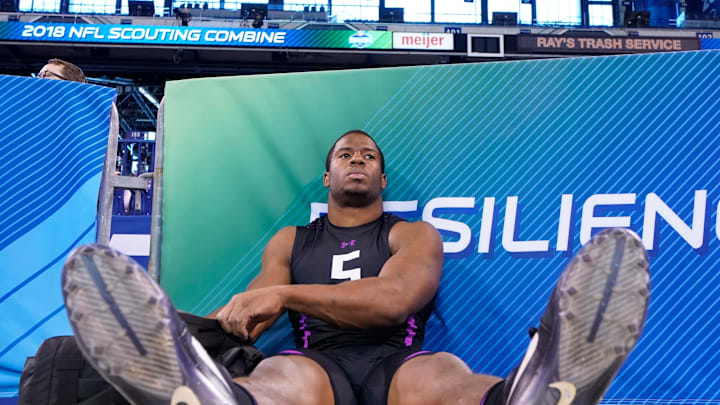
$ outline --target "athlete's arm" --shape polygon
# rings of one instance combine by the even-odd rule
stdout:
[[[426,222],[400,222],[391,229],[389,239],[392,255],[382,268],[379,276],[333,285],[285,285],[268,287],[248,292],[234,297],[232,309],[226,313],[233,322],[231,326],[233,333],[243,336],[254,335],[254,330],[263,320],[287,309],[298,311],[344,328],[374,329],[393,326],[405,322],[410,315],[418,311],[432,299],[439,285],[443,262],[442,241],[436,229]]]
[[[285,227],[276,233],[267,244],[263,252],[261,269],[259,273],[251,282],[246,289],[246,291],[261,289],[272,286],[287,285],[291,283],[290,268],[290,263],[293,245],[296,231],[296,227]],[[284,311],[281,311],[257,324],[250,335],[250,339],[254,341],[280,317]],[[218,319],[225,330],[232,332],[233,329],[227,316],[218,316],[225,307],[233,303],[232,298],[229,303],[213,311],[208,317]],[[241,336],[248,336],[246,333]]]

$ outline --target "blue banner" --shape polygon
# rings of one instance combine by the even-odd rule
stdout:
[[[701,46],[703,50],[718,49],[720,49],[720,38],[702,38],[701,41]]]
[[[104,43],[125,44],[190,45],[236,47],[306,48],[359,49],[392,49],[392,36],[391,32],[340,30],[294,30],[205,27],[146,26],[96,24],[71,24],[0,22],[0,40],[55,42]]]
[[[114,89],[87,84],[55,80],[45,80],[0,75],[0,132],[3,138],[0,166],[0,245],[0,321],[4,332],[0,336],[0,397],[16,397],[19,379],[26,357],[33,355],[42,341],[51,336],[72,334],[65,312],[60,287],[60,271],[67,254],[76,246],[94,241],[97,198],[109,131],[110,109],[116,93]]]

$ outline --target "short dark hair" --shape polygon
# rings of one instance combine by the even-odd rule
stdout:
[[[53,58],[48,60],[48,64],[53,64],[57,65],[62,66],[63,75],[66,79],[66,80],[84,83],[88,82],[84,73],[81,68],[74,64],[57,58]]]
[[[385,160],[384,155],[382,151],[373,137],[366,132],[362,130],[355,129],[348,131],[340,136],[333,144],[331,148],[330,148],[326,157],[325,168],[329,173],[330,164],[332,159],[332,155],[334,151],[336,144],[343,138],[348,135],[355,133],[361,134],[366,136],[372,140],[379,152],[381,168],[381,172],[384,173],[385,169]]]

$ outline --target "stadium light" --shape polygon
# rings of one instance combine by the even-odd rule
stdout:
[[[145,88],[141,86],[138,86],[138,91],[152,104],[157,108],[159,108],[159,103],[157,99]]]

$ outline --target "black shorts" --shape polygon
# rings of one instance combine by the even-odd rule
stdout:
[[[363,346],[329,351],[320,351],[309,349],[286,350],[277,354],[282,355],[302,355],[315,361],[325,370],[329,377],[333,391],[336,405],[379,405],[386,404],[390,386],[393,377],[400,366],[406,361],[419,355],[432,354],[432,352],[413,349],[400,350],[382,346]]]

